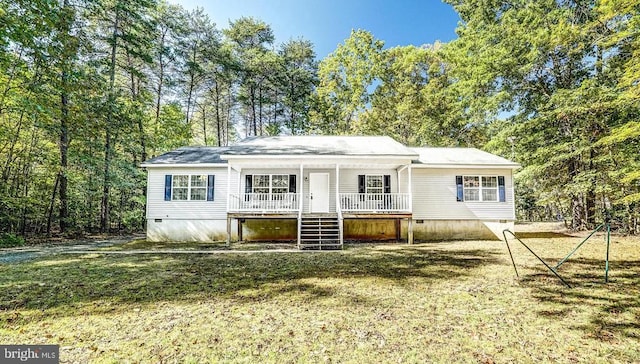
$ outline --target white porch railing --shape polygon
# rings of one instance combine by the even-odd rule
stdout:
[[[410,194],[406,193],[384,193],[372,194],[350,193],[342,193],[340,196],[340,203],[342,211],[347,212],[410,212]]]
[[[295,212],[299,210],[298,198],[299,198],[297,193],[245,193],[240,195],[234,194],[230,194],[230,198],[229,211],[234,211],[249,212],[253,211],[260,212]]]

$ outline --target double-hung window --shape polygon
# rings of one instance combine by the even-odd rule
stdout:
[[[173,175],[172,200],[206,201],[207,192],[207,175]]]
[[[296,175],[280,174],[257,174],[255,175],[246,175],[245,186],[245,200],[253,199],[254,200],[281,200],[290,199],[287,194],[296,192]]]
[[[459,192],[458,200],[462,200],[460,194],[462,194],[464,202],[496,202],[503,200],[499,199],[500,195],[499,190],[500,185],[499,182],[502,181],[502,187],[504,190],[504,178],[501,179],[497,176],[462,176],[458,178]]]
[[[211,175],[165,175],[165,201],[213,201],[214,197],[214,186],[215,176]]]
[[[381,200],[384,189],[383,175],[366,175],[365,192],[369,200]]]
[[[253,175],[253,180],[251,193],[260,194],[281,194],[289,192],[289,175]]]
[[[251,192],[251,193],[256,194],[269,194],[271,185],[270,182],[270,175],[253,175],[253,186]]]
[[[358,192],[360,201],[369,200],[379,200],[388,199],[391,192],[391,175],[373,175],[358,175]]]

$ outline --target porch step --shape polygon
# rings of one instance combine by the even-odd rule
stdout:
[[[341,249],[342,247],[340,236],[340,227],[338,218],[335,216],[328,215],[326,216],[310,216],[302,217],[301,221],[300,240],[300,249],[318,249],[322,250],[327,249]]]

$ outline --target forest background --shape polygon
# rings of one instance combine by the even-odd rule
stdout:
[[[47,235],[73,236],[99,232],[142,231],[145,225],[146,177],[140,162],[183,145],[226,146],[247,136],[318,134],[388,135],[409,146],[467,146],[487,150],[522,164],[516,175],[517,216],[522,220],[563,219],[570,229],[591,229],[610,213],[617,231],[628,234],[640,234],[640,3],[635,0],[448,0],[460,16],[456,39],[446,43],[390,47],[366,30],[356,30],[328,56],[317,61],[312,42],[299,38],[278,43],[269,24],[250,16],[231,21],[226,28],[218,28],[200,8],[192,11],[160,0],[0,0],[0,241]]]

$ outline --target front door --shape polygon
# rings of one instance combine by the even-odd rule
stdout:
[[[309,187],[310,213],[329,213],[329,173],[309,173]]]

